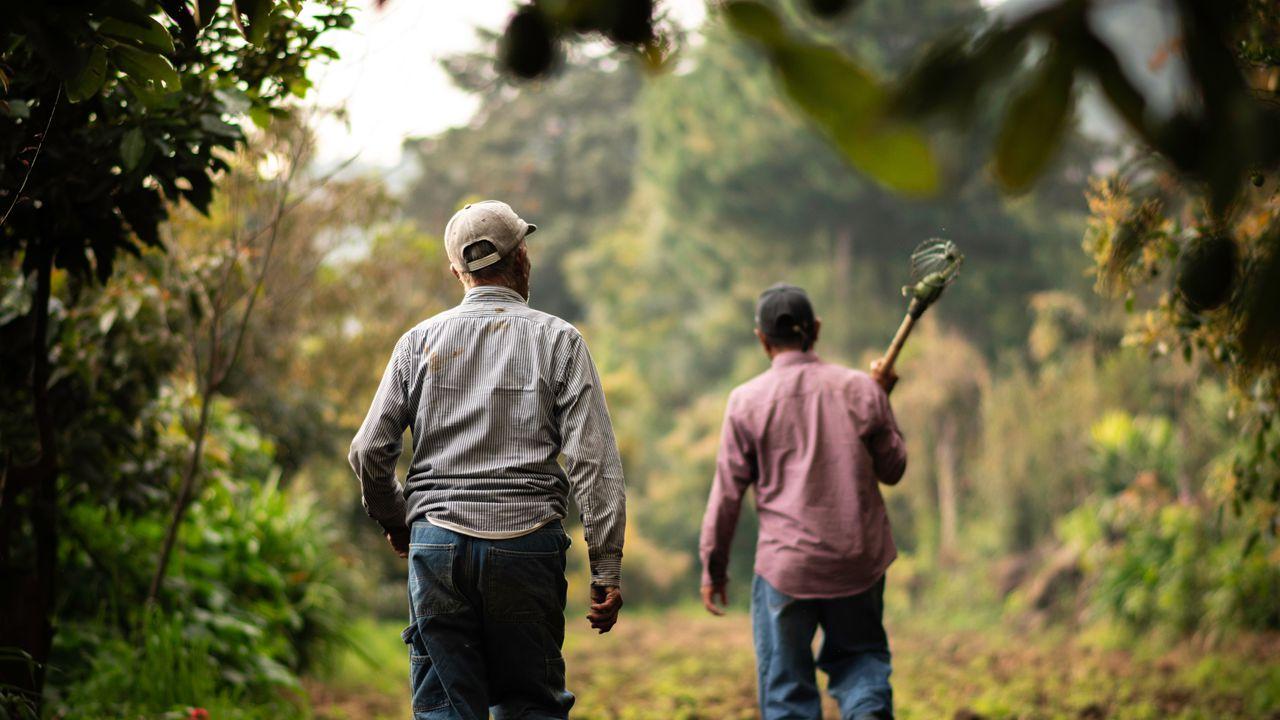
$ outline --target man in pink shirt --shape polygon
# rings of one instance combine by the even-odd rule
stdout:
[[[878,483],[896,484],[906,467],[906,450],[887,397],[897,378],[873,365],[871,375],[821,361],[813,351],[821,326],[803,289],[777,284],[764,292],[756,305],[756,333],[773,367],[734,390],[728,401],[714,479],[702,527],[700,553],[703,565],[702,598],[708,611],[720,616],[727,601],[727,571],[730,547],[746,488],[754,486],[759,525],[752,607],[761,712],[764,720],[820,720],[822,713],[814,666],[828,674],[830,693],[838,702],[843,720],[892,719],[890,651],[882,622],[884,573],[897,554]],[[824,640],[815,662],[811,641],[820,626]]]

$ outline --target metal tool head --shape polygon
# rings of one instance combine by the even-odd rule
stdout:
[[[910,259],[911,284],[903,287],[903,295],[912,299],[910,313],[916,318],[941,295],[942,291],[954,281],[964,258],[955,243],[949,240],[934,238],[921,243],[912,253]]]
[[[913,251],[910,257],[911,267],[911,278],[914,284],[935,273],[944,273],[947,277],[949,282],[954,279],[956,272],[963,261],[964,257],[954,242],[939,238],[933,238],[923,242]]]

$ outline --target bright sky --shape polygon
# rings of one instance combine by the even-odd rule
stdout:
[[[466,122],[475,110],[475,100],[453,86],[439,64],[441,58],[478,47],[475,28],[502,29],[516,4],[513,0],[390,0],[382,10],[376,7],[374,0],[361,0],[355,26],[349,31],[333,33],[330,42],[341,54],[341,59],[313,72],[317,101],[322,107],[345,106],[348,112],[347,127],[335,120],[320,124],[320,162],[339,162],[359,153],[358,164],[391,169],[399,162],[401,142],[407,137],[429,135]],[[696,27],[705,15],[703,0],[666,0],[661,3],[683,27]]]

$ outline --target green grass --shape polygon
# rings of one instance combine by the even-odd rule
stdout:
[[[985,630],[949,630],[943,622],[899,616],[889,623],[895,663],[894,688],[900,720],[932,720],[961,717],[995,719],[1042,718],[1046,720],[1091,718],[1200,720],[1221,719],[1280,720],[1280,637],[1243,637],[1212,650],[1189,643],[1119,642],[1096,633],[1079,637],[1060,629],[1033,632],[998,626]],[[573,716],[585,720],[736,720],[756,717],[754,667],[749,618],[740,612],[720,619],[688,611],[629,616],[625,616],[612,634],[596,636],[577,614],[571,614],[566,648],[570,689],[579,697]],[[408,717],[407,658],[399,638],[400,624],[363,621],[355,625],[360,652],[348,652],[325,678],[308,681],[317,717],[333,719]],[[829,701],[827,717],[838,717]]]
[[[310,695],[316,717],[329,720],[403,720],[411,715],[407,649],[399,635],[405,623],[360,619],[348,629],[350,647],[339,653],[328,669],[304,682]]]

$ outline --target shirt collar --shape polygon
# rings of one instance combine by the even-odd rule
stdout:
[[[513,302],[527,304],[526,300],[516,291],[508,287],[495,285],[480,285],[467,290],[461,304],[472,304],[486,302],[508,303]]]
[[[772,360],[771,366],[774,368],[780,368],[793,366],[802,364],[815,363],[820,361],[815,352],[811,351],[801,351],[791,350],[777,354]]]

